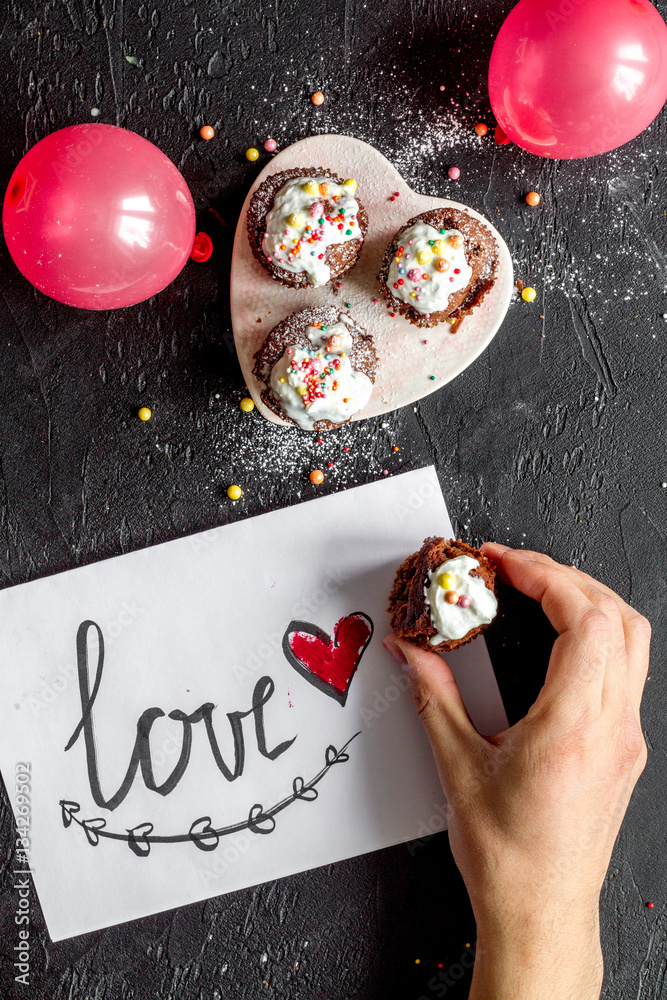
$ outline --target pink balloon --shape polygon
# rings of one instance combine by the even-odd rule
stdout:
[[[609,151],[633,139],[651,123],[667,99],[667,26],[654,6],[646,0],[521,0],[505,20],[494,45],[489,68],[489,91],[492,108],[500,126],[514,143],[536,155],[552,158],[580,158]]]
[[[15,263],[29,281],[48,296],[73,306],[91,309],[108,309],[133,305],[159,292],[175,278],[188,259],[195,236],[195,212],[192,198],[182,174],[155,145],[131,131],[105,124],[87,124],[68,127],[49,135],[29,150],[12,174],[4,199],[3,226],[7,244]]]

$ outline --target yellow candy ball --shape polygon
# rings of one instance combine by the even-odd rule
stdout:
[[[454,576],[450,573],[442,573],[438,578],[438,582],[439,586],[445,590],[451,590],[454,584]]]
[[[259,157],[259,152],[256,148],[252,147],[247,149],[245,154],[247,159],[252,162],[257,160]]]
[[[306,396],[308,391],[306,387],[300,386],[302,387],[297,387],[296,392],[301,396]]]
[[[141,407],[138,412],[139,419],[143,421],[147,421],[151,419],[152,414],[151,410],[147,407]]]
[[[351,178],[347,178],[344,182],[343,186],[354,192],[357,190],[358,185],[355,179]]]
[[[304,184],[304,190],[307,194],[312,195],[316,195],[319,193],[318,186],[316,182],[311,180]]]
[[[287,222],[291,227],[297,227],[301,225],[302,221],[302,216],[298,213],[293,213],[288,217]]]
[[[430,251],[424,250],[417,253],[417,261],[420,265],[424,265],[428,264],[432,256]]]
[[[525,287],[522,291],[522,297],[524,301],[530,302],[536,299],[537,293],[535,289],[531,287]]]
[[[227,495],[231,500],[235,500],[239,499],[242,495],[242,489],[237,485],[230,485],[227,490]]]
[[[250,412],[254,409],[255,405],[253,400],[249,397],[244,397],[240,402],[240,408],[245,412]]]
[[[444,251],[443,249],[442,240],[436,240],[433,244],[432,249],[432,253],[437,256],[442,255]]]

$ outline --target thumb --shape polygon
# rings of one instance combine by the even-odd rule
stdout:
[[[464,704],[458,686],[449,666],[438,653],[424,650],[391,634],[383,640],[383,646],[392,658],[406,668],[417,710],[426,731],[446,793],[452,789],[454,777],[482,739],[474,728]]]

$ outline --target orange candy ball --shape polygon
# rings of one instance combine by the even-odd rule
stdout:
[[[445,594],[445,599],[446,603],[451,604],[457,604],[459,600],[459,596],[457,592],[453,590],[448,590]]]
[[[444,258],[439,258],[436,264],[436,271],[443,273],[449,270],[450,264],[448,260]]]
[[[533,207],[539,205],[541,201],[541,197],[538,192],[532,191],[527,194],[525,200],[528,205]]]
[[[325,95],[321,92],[316,92],[311,95],[311,100],[314,105],[319,106],[323,104],[325,100]]]
[[[482,123],[480,123],[475,126],[475,132],[478,136],[482,136],[486,135],[488,131],[488,127]]]
[[[319,485],[323,483],[324,479],[324,474],[321,470],[318,469],[311,471],[309,478],[314,485]]]
[[[205,125],[200,129],[200,133],[201,138],[205,140],[209,140],[213,138],[215,134],[215,130],[209,125]]]

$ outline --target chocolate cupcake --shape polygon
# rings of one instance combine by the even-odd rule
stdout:
[[[454,541],[436,537],[426,538],[421,549],[406,559],[398,569],[389,599],[389,611],[392,631],[399,637],[408,640],[424,649],[442,652],[450,651],[468,643],[492,621],[497,611],[497,600],[495,594],[495,569],[488,559],[478,550],[459,540]]]
[[[253,254],[271,276],[286,285],[297,288],[323,285],[342,276],[356,264],[368,227],[366,211],[356,197],[357,184],[354,179],[343,180],[324,168],[313,168],[308,170],[292,169],[276,173],[263,182],[252,197],[247,214],[248,237]]]
[[[348,313],[343,313],[335,306],[313,308],[294,313],[273,329],[255,355],[253,373],[266,387],[262,392],[262,400],[273,412],[304,430],[324,431],[339,427],[367,405],[376,376],[377,356],[372,336],[356,324]]]
[[[452,333],[456,332],[461,322],[481,301],[494,284],[498,267],[498,247],[490,230],[481,222],[462,211],[450,208],[438,208],[413,218],[397,233],[385,252],[379,278],[384,296],[392,311],[399,312],[417,327],[432,327],[449,320]]]

